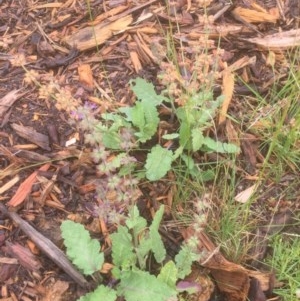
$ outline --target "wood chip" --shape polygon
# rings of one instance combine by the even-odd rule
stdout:
[[[4,192],[8,190],[16,184],[20,179],[19,175],[17,175],[9,181],[4,185],[1,187],[0,188],[0,195],[4,193]]]
[[[265,36],[266,37],[260,38],[254,38],[248,39],[246,40],[250,42],[256,44],[260,47],[267,50],[280,51],[298,47],[300,46],[300,29],[296,29],[288,31],[287,31],[274,34]]]
[[[83,84],[90,88],[93,88],[94,86],[93,80],[94,82],[92,70],[89,64],[83,64],[78,67],[78,69],[79,81]]]
[[[27,140],[35,144],[48,151],[52,150],[51,149],[49,145],[49,137],[36,131],[32,128],[31,127],[27,127],[14,123],[10,125],[16,132],[18,135]]]
[[[279,18],[279,14],[277,15],[268,13],[267,11],[259,11],[240,7],[236,7],[232,12],[235,16],[237,16],[242,19],[246,22],[253,23],[261,23],[265,22],[276,23]]]
[[[122,31],[126,30],[128,26],[132,23],[133,19],[131,15],[129,15],[119,19],[108,24],[100,24],[96,26],[87,27],[80,30],[70,36],[66,37],[65,42],[72,47],[76,47],[78,50],[83,51],[93,48],[104,43],[115,34]]]
[[[0,100],[0,123],[2,123],[2,118],[4,118],[4,114],[8,111],[18,98],[19,98],[22,96],[18,93],[20,92],[20,88],[19,90],[13,90],[9,92],[3,97]]]
[[[17,206],[22,203],[30,192],[33,184],[34,184],[38,171],[35,171],[28,177],[26,179],[19,187],[17,191],[13,197],[7,204],[10,206],[16,207]],[[45,171],[46,169],[47,171],[50,166],[49,162],[48,164],[43,165],[39,170]]]
[[[223,81],[222,86],[223,94],[225,98],[222,104],[222,105],[219,116],[219,124],[223,123],[226,119],[226,115],[230,104],[232,99],[234,88],[234,74],[229,70],[231,69],[225,69],[223,73]]]

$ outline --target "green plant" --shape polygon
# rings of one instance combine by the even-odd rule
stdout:
[[[188,97],[184,104],[176,108],[170,99],[155,92],[153,84],[147,82],[140,78],[130,81],[131,88],[137,98],[134,106],[130,107],[129,106],[120,108],[115,112],[102,114],[102,120],[99,120],[94,117],[91,108],[87,105],[78,109],[76,116],[80,123],[80,128],[86,131],[86,141],[93,145],[97,145],[94,153],[96,159],[102,159],[101,167],[103,172],[109,172],[126,165],[127,171],[121,168],[122,174],[127,174],[133,171],[137,165],[129,154],[130,150],[140,147],[155,136],[160,121],[158,107],[164,103],[169,104],[173,107],[173,111],[180,123],[179,129],[174,132],[167,133],[161,137],[166,140],[179,140],[179,146],[173,151],[163,147],[159,144],[153,146],[147,154],[147,159],[144,166],[146,171],[144,175],[151,181],[157,180],[163,177],[171,168],[172,163],[180,157],[185,162],[190,162],[187,166],[194,164],[191,156],[184,151],[192,152],[203,151],[208,152],[235,153],[239,150],[237,146],[230,144],[217,141],[210,137],[207,132],[212,125],[214,117],[222,102],[222,97],[219,97],[214,101],[212,92],[198,92]],[[112,151],[115,150],[125,151],[108,164],[105,160],[107,151]],[[122,159],[125,157],[132,162],[131,169],[128,169],[128,164],[120,161],[120,155]]]
[[[253,246],[250,237],[253,230],[258,222],[258,218],[253,213],[250,207],[250,203],[242,204],[235,201],[234,198],[238,184],[238,180],[236,177],[235,171],[230,169],[226,166],[221,167],[220,161],[217,166],[216,177],[214,187],[215,192],[214,197],[216,203],[215,208],[211,213],[212,217],[208,225],[207,230],[221,248],[222,253],[228,259],[236,263],[242,263],[246,261],[248,252]],[[227,175],[230,181],[219,181],[219,179]]]
[[[299,166],[299,140],[300,136],[299,127],[300,118],[299,101],[299,93],[300,73],[293,68],[282,86],[282,82],[276,83],[267,96],[257,94],[253,97],[244,97],[248,106],[242,115],[239,111],[240,117],[235,119],[241,122],[241,128],[245,128],[247,132],[254,134],[261,143],[259,151],[264,158],[262,164],[257,164],[258,175],[256,184],[260,187],[251,197],[246,204],[241,204],[235,201],[236,188],[244,185],[245,181],[240,181],[239,174],[233,170],[217,174],[214,187],[215,198],[220,204],[219,208],[214,212],[214,217],[208,227],[211,235],[221,248],[223,254],[229,259],[238,263],[244,264],[253,250],[260,245],[264,245],[265,242],[259,242],[255,246],[255,242],[251,239],[253,231],[257,228],[259,224],[269,219],[269,210],[274,211],[278,208],[269,207],[264,201],[272,197],[275,189],[274,199],[292,199],[291,203],[297,202],[297,189],[293,188],[299,186],[298,180]],[[273,250],[264,261],[274,270],[276,279],[281,285],[274,290],[284,300],[297,301],[296,292],[300,287],[299,260],[299,235],[290,233],[290,237],[278,233],[270,238],[269,250]],[[280,183],[286,175],[294,175],[285,187]],[[263,193],[271,183],[272,188],[267,194]],[[229,181],[220,181],[220,174],[223,179],[225,174]],[[217,168],[221,168],[220,162]]]
[[[159,233],[159,227],[164,211],[164,206],[161,206],[155,215],[151,225],[147,228],[147,221],[140,215],[136,206],[133,206],[129,213],[124,225],[119,225],[116,232],[111,234],[112,244],[112,262],[114,266],[112,273],[113,278],[118,281],[114,288],[110,288],[102,284],[98,286],[96,290],[80,298],[79,301],[91,301],[103,299],[108,300],[116,300],[117,296],[123,296],[128,301],[138,301],[143,294],[143,299],[147,301],[158,300],[165,301],[178,293],[176,286],[178,279],[182,279],[191,272],[191,268],[192,262],[200,259],[201,255],[196,249],[197,243],[193,237],[186,243],[182,247],[180,251],[176,256],[174,261],[170,260],[166,262],[166,251],[163,242]],[[104,262],[104,256],[100,249],[100,245],[98,241],[90,238],[89,234],[82,225],[69,221],[64,221],[61,226],[62,236],[67,249],[67,255],[78,268],[86,275],[90,275],[100,270]],[[147,271],[151,254],[160,267],[160,270],[157,276]]]
[[[300,287],[300,263],[299,259],[300,255],[300,242],[299,235],[294,236],[290,236],[287,234],[283,235],[278,235],[274,236],[271,240],[270,245],[272,249],[272,256],[267,257],[266,262],[276,273],[277,280],[281,283],[280,287],[275,288],[275,292],[282,297],[282,300],[289,301],[295,301],[298,299],[296,295],[297,291]]]

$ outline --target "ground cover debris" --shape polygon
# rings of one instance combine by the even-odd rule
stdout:
[[[299,300],[300,278],[299,254],[300,216],[299,172],[300,166],[300,61],[299,1],[254,1],[187,0],[169,1],[83,0],[53,1],[9,0],[0,2],[0,280],[0,300],[153,300],[235,300]]]

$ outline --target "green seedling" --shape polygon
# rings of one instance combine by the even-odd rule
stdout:
[[[114,288],[110,288],[101,283],[96,290],[81,297],[78,301],[94,301],[103,299],[111,301],[116,300],[118,296],[123,296],[126,301],[139,301],[142,295],[144,300],[149,301],[155,300],[160,301],[166,301],[180,293],[176,286],[177,281],[183,278],[191,272],[191,266],[193,262],[200,259],[201,254],[192,247],[191,243],[183,244],[182,248],[173,261],[172,260],[166,261],[166,255],[167,253],[159,232],[159,228],[162,218],[165,206],[161,206],[154,217],[151,225],[147,228],[147,222],[144,218],[140,216],[138,209],[135,205],[129,212],[129,216],[126,220],[125,225],[119,225],[117,231],[111,235],[112,243],[112,262],[114,266],[112,270],[112,277],[118,281]],[[100,271],[104,262],[104,256],[100,249],[100,245],[98,241],[90,238],[89,232],[81,225],[71,221],[66,221],[62,223],[61,229],[68,256],[84,275],[91,275],[96,272]],[[147,269],[151,256],[161,267],[157,275],[151,274]]]

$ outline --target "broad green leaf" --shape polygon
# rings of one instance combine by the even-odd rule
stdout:
[[[196,124],[198,117],[199,113],[197,109],[194,108],[190,109],[182,107],[181,107],[176,110],[176,114],[181,123],[182,124],[180,125],[185,124],[190,127],[191,127]]]
[[[136,247],[136,252],[138,259],[139,265],[142,270],[146,268],[146,265],[149,254],[152,248],[152,241],[149,237],[149,231],[145,231],[139,241],[139,245],[137,249]]]
[[[134,93],[138,99],[149,102],[156,106],[160,104],[164,101],[169,101],[166,97],[159,95],[155,92],[154,86],[153,84],[148,82],[141,78],[137,78],[130,81],[130,85],[131,89]]]
[[[160,263],[165,259],[166,255],[166,250],[161,238],[161,237],[158,231],[152,231],[151,233],[150,231],[150,236],[152,244],[151,243],[151,248],[153,252],[155,260],[159,263]]]
[[[202,108],[197,111],[197,125],[201,127],[205,127],[212,124],[215,112],[210,112],[210,110],[207,110]]]
[[[117,232],[114,233],[110,235],[112,242],[112,254],[113,262],[116,266],[126,268],[128,268],[136,264],[136,257],[134,253],[133,252],[133,244],[131,235],[129,233],[127,228],[123,226],[119,226]]]
[[[155,259],[159,264],[165,259],[166,255],[166,251],[163,242],[159,233],[159,226],[161,222],[164,210],[164,206],[161,206],[159,210],[156,213],[153,219],[151,226],[149,227],[149,231],[144,231],[143,235],[140,239],[138,248],[136,250],[139,262],[141,268],[145,268],[146,260],[150,251],[152,250]]]
[[[204,137],[202,133],[201,129],[197,128],[194,128],[192,131],[191,136],[192,134],[192,147],[194,152],[198,151],[202,146],[204,142]]]
[[[204,140],[204,144],[211,150],[221,153],[237,153],[240,151],[239,147],[233,144],[227,143],[223,143],[219,141],[216,141],[209,137],[205,137]]]
[[[157,109],[148,105],[146,105],[144,109],[145,115],[145,126],[142,128],[140,128],[141,132],[142,133],[136,133],[136,136],[140,138],[138,139],[143,143],[152,138],[152,136],[156,133],[159,122],[159,117]]]
[[[133,271],[124,272],[119,285],[118,290],[118,295],[125,297],[126,301],[162,301],[167,301],[171,297],[176,295],[176,290],[170,287],[165,283],[159,280],[154,276],[144,271],[139,270]]]
[[[131,173],[133,173],[135,169],[137,164],[135,162],[131,162],[129,163],[121,166],[118,173],[120,177],[131,175],[133,174]]]
[[[78,268],[83,271],[84,275],[92,275],[95,271],[100,270],[104,262],[104,254],[100,252],[100,243],[96,240],[91,238],[87,230],[82,225],[69,220],[62,222],[61,226],[62,236],[64,240],[64,243],[67,249],[67,255]]]
[[[79,299],[76,301],[103,301],[114,301],[118,298],[117,297],[116,291],[115,291],[108,287],[101,285],[99,286],[98,286],[96,290],[83,296]]]
[[[146,176],[148,180],[153,181],[158,180],[164,176],[165,176],[167,172],[171,169],[171,165],[173,160],[173,156],[172,151],[168,150],[164,148],[159,145],[157,145],[152,148],[150,153],[148,153],[146,162],[145,166],[146,170]]]
[[[199,110],[200,115],[198,115],[197,121],[197,125],[202,127],[205,125],[211,125],[212,123],[212,121],[216,114],[217,110],[223,102],[224,98],[219,98],[219,96],[216,100],[212,101],[207,101],[204,106],[202,106]]]
[[[187,166],[187,170],[191,176],[197,179],[198,181],[205,182],[209,181],[215,178],[215,174],[213,170],[210,169],[202,171],[195,163],[192,157],[189,156],[185,154],[181,154],[180,157],[186,165]]]
[[[161,221],[163,216],[164,210],[164,205],[161,205],[158,211],[156,212],[151,224],[150,228],[150,232],[153,231],[154,231],[158,232]]]
[[[141,102],[143,106],[145,115],[146,122],[150,123],[151,122],[153,124],[148,124],[148,126],[152,125],[151,126],[156,129],[158,125],[160,120],[158,116],[159,116],[158,112],[156,107],[151,104],[151,103],[147,101],[142,101],[144,102]]]
[[[135,134],[139,139],[139,140],[143,143],[152,138],[152,137],[156,132],[159,122],[158,112],[155,106],[149,102],[137,102],[135,106],[132,108],[131,115],[133,125],[137,127],[138,128],[140,132],[136,132]]]
[[[118,133],[114,131],[106,130],[108,131],[102,132],[102,138],[101,140],[106,148],[113,149],[120,149],[120,146],[121,140]]]
[[[179,140],[180,146],[184,147],[186,149],[191,149],[192,144],[191,141],[191,128],[189,124],[187,123],[181,123],[179,133],[180,137]]]
[[[156,213],[154,217],[151,225],[149,228],[149,233],[152,244],[151,248],[153,252],[155,258],[158,263],[160,263],[165,259],[166,255],[166,250],[164,246],[163,242],[159,233],[159,227],[163,216],[164,210],[164,206],[162,205]]]
[[[157,279],[162,281],[168,285],[169,287],[174,288],[176,287],[176,283],[178,278],[177,275],[177,268],[174,262],[173,261],[169,261],[163,266],[158,276],[157,275]]]
[[[126,117],[124,117],[126,121],[131,122],[132,122],[132,111],[133,107],[131,107],[125,106],[127,107],[122,107],[118,109],[119,112],[126,115]]]
[[[169,140],[173,140],[179,137],[179,134],[177,133],[173,133],[171,134],[166,134],[161,137],[164,139]]]
[[[212,100],[213,98],[213,93],[210,91],[202,91],[200,92],[195,94],[191,96],[189,100],[193,106],[202,106],[207,102]]]
[[[185,244],[184,244],[181,249],[179,253],[175,256],[175,262],[178,272],[178,278],[182,279],[184,278],[191,273],[191,267],[193,262],[200,259],[200,254],[199,254],[192,252],[190,248]]]
[[[145,113],[144,108],[141,102],[139,101],[134,105],[136,106],[132,107],[131,113],[132,121],[133,125],[139,128],[139,129],[143,129],[145,125],[146,121],[145,120]]]
[[[143,231],[144,231],[147,226],[147,222],[144,218],[140,216],[139,211],[136,205],[134,205],[129,211],[129,215],[126,221],[126,226],[127,224],[128,229],[133,229],[133,231],[137,236]]]
[[[124,126],[128,126],[129,123],[125,120],[127,119],[122,116],[122,115],[114,113],[103,113],[102,115],[101,113],[101,118],[105,121],[112,121],[110,129],[117,130],[121,127]]]

